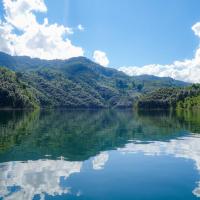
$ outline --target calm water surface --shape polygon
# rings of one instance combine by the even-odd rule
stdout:
[[[22,112],[18,111],[0,111],[0,199],[4,200],[49,200],[51,199],[88,200],[187,200],[200,199],[200,113],[192,113],[188,112],[175,114],[163,112],[144,113],[138,113],[128,110],[123,111],[111,110],[106,110],[92,111],[86,110],[66,111],[53,110],[49,111]]]

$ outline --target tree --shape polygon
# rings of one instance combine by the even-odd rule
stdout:
[[[126,81],[119,79],[117,80],[116,81],[116,87],[120,89],[124,89],[128,87],[128,85]]]
[[[142,84],[138,84],[137,87],[138,91],[141,91],[143,89],[144,85]]]

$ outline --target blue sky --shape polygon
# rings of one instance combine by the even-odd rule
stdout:
[[[47,4],[48,10],[47,16],[51,22],[57,22],[57,23],[72,27],[81,24],[85,27],[85,31],[71,36],[73,43],[82,46],[86,52],[86,56],[91,57],[94,50],[99,49],[106,52],[110,62],[110,66],[137,65],[145,65],[151,63],[169,64],[173,61],[192,57],[194,52],[198,45],[198,38],[194,36],[191,28],[193,24],[200,20],[200,14],[199,10],[200,6],[200,0],[122,0],[59,0],[59,4],[54,2],[56,0],[46,0],[45,3]]]
[[[194,31],[191,29],[194,24],[200,21],[200,11],[199,13],[200,4],[200,0],[110,0],[61,0],[57,1],[53,0],[45,0],[43,2],[47,8],[45,12],[40,10],[39,12],[33,9],[31,11],[36,17],[38,23],[43,24],[44,18],[48,18],[48,23],[62,25],[73,29],[74,34],[68,34],[67,37],[74,46],[81,47],[83,51],[76,49],[80,54],[84,51],[83,55],[92,59],[95,50],[99,50],[105,53],[109,61],[109,66],[117,68],[124,66],[135,66],[142,67],[151,64],[167,65],[172,64],[177,60],[182,61],[193,58],[195,53],[199,46],[199,37],[195,36]],[[0,13],[2,20],[5,15],[3,11],[3,1],[8,2],[13,0],[1,0],[0,9]],[[84,27],[84,31],[78,31],[76,27],[80,24]],[[21,0],[17,0],[24,2],[28,0]],[[38,0],[42,2],[43,0]],[[33,2],[34,0],[29,1]]]
[[[91,57],[94,50],[99,49],[106,52],[110,62],[110,66],[137,65],[145,65],[151,63],[167,64],[173,61],[192,57],[195,49],[198,45],[198,38],[194,36],[191,28],[194,23],[200,20],[200,11],[199,13],[200,4],[199,0],[140,0],[61,0],[57,1],[53,0],[45,0],[48,9],[47,13],[36,14],[39,20],[44,17],[48,17],[50,23],[56,22],[56,23],[71,27],[75,27],[77,24],[81,24],[85,27],[85,31],[71,36],[70,37],[74,44],[81,46],[85,49],[85,56]],[[2,18],[2,2],[0,12]]]

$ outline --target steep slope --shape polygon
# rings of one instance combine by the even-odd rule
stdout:
[[[130,77],[123,73],[115,69],[102,67],[102,66],[84,57],[78,57],[72,58],[65,60],[44,60],[36,58],[32,58],[25,56],[11,56],[5,53],[0,52],[0,66],[4,66],[11,69],[16,71],[20,71],[39,70],[45,68],[51,69],[53,68],[57,70],[61,70],[70,76],[79,75],[80,72],[91,70],[94,73],[103,75],[107,77],[114,78],[130,79]],[[136,84],[142,84],[143,89],[155,89],[154,87],[158,88],[163,87],[180,87],[190,85],[187,83],[182,81],[178,81],[168,77],[158,77],[150,75],[142,75],[140,76],[133,76],[130,80],[134,80]]]
[[[78,57],[65,60],[48,60],[34,59],[24,56],[12,56],[0,52],[0,64],[19,73],[20,75],[20,81],[24,82],[31,88],[32,94],[42,108],[48,106],[55,107],[80,108],[90,108],[113,107],[132,107],[133,103],[141,94],[163,87],[176,87],[189,85],[188,84],[168,78],[162,78],[147,76],[131,77],[115,69],[106,68],[84,57]]]
[[[135,82],[138,84],[142,84],[144,88],[144,90],[148,92],[156,89],[157,88],[175,87],[183,87],[191,85],[191,84],[168,77],[159,77],[151,75],[141,75],[139,76],[134,76]]]
[[[38,103],[32,94],[31,89],[24,83],[19,79],[16,73],[9,70],[5,68],[0,67],[0,107],[7,108],[32,108],[37,107],[37,103]]]
[[[163,88],[152,92],[145,95],[141,96],[137,103],[137,107],[140,109],[168,109],[172,108],[183,109],[188,109],[199,108],[200,102],[200,85],[196,84],[191,85],[193,86],[182,88]]]
[[[38,98],[40,101],[42,106],[50,105],[50,106],[73,107],[86,107],[90,108],[105,107],[131,107],[135,96],[131,83],[124,79],[112,78],[96,73],[88,68],[80,67],[82,68],[78,69],[74,65],[73,71],[66,72],[66,68],[62,69],[50,69],[44,68],[40,70],[26,72],[22,74],[22,80],[27,83],[41,93],[44,96],[39,95]]]

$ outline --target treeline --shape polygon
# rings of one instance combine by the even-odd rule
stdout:
[[[188,87],[182,88],[163,88],[147,94],[140,97],[136,105],[138,109],[191,109],[195,107],[199,107],[200,103],[200,84],[192,84],[194,85]]]
[[[149,75],[138,76],[131,77],[115,69],[102,67],[102,66],[86,58],[82,57],[73,58],[66,60],[43,60],[20,56],[11,56],[0,52],[0,65],[6,66],[8,68],[1,68],[0,75],[0,108],[29,108],[40,107],[44,108],[48,107],[77,108],[103,108],[118,107],[122,108],[133,107],[133,104],[140,95],[154,90],[160,88],[169,87],[167,88],[188,86],[188,83],[172,79],[167,77],[163,78]]]
[[[18,77],[17,73],[13,72],[12,71],[5,68],[0,67],[0,107],[3,108],[36,108],[38,104],[38,103],[36,99],[32,93],[30,88],[23,82]]]
[[[192,97],[188,97],[183,100],[178,102],[177,104],[177,108],[180,109],[200,109],[200,95]]]
[[[0,67],[0,108],[27,108],[50,107],[79,108],[85,108],[126,107],[132,107],[138,97],[137,107],[140,109],[167,109],[176,107],[183,108],[199,107],[200,85],[193,85],[189,87],[181,88],[174,87],[162,88],[149,93],[149,88],[145,86],[148,81],[142,83],[139,81],[120,73],[102,69],[102,67],[90,66],[90,63],[77,62],[70,66],[56,69],[45,68],[23,72],[15,72],[6,68]],[[149,85],[155,83],[155,80],[149,80]],[[144,91],[148,91],[148,93],[139,98]],[[159,87],[163,87],[161,83]]]
[[[15,72],[6,68],[0,67],[0,108],[6,109],[9,108],[23,108],[52,107],[75,108],[93,108],[116,107],[132,107],[134,97],[133,96],[134,90],[138,88],[133,82],[129,82],[122,77],[114,77],[109,79],[108,77],[98,74],[94,74],[90,72],[86,71],[79,72],[75,67],[73,73],[78,73],[73,76],[68,72],[52,69],[43,69],[25,72]]]

